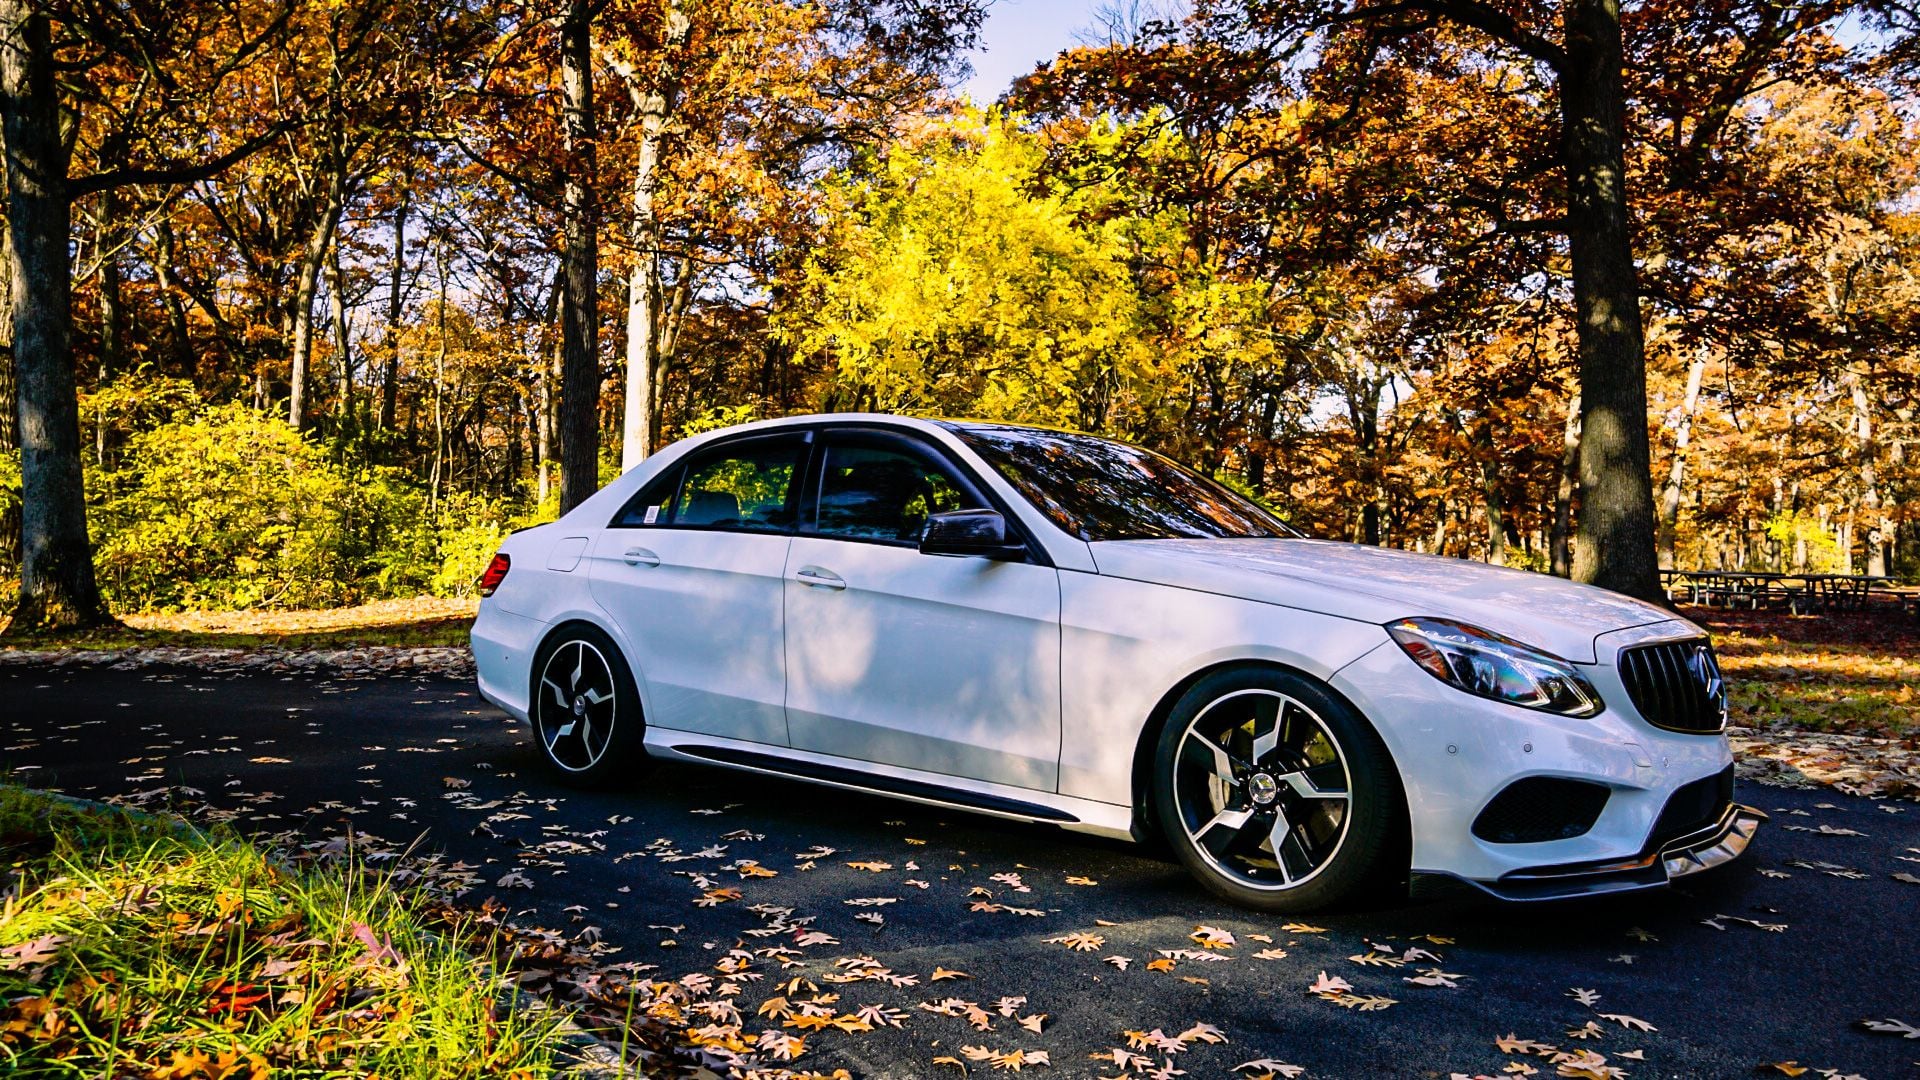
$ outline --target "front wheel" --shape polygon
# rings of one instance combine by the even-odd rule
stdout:
[[[601,786],[621,776],[630,776],[645,760],[643,748],[644,724],[639,696],[629,667],[613,641],[597,628],[581,623],[563,629],[540,648],[533,666],[531,725],[545,761],[563,782],[582,787]]]
[[[1297,674],[1269,669],[1232,669],[1204,677],[1176,702],[1157,744],[1154,795],[1158,821],[1180,860],[1208,890],[1239,905],[1271,912],[1303,912],[1329,906],[1356,893],[1382,871],[1401,824],[1399,789],[1388,752],[1373,729],[1354,709],[1317,682]]]

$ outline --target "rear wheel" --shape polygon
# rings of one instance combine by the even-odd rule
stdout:
[[[609,636],[593,626],[581,624],[565,628],[544,644],[535,659],[531,715],[533,732],[546,763],[563,781],[578,786],[598,786],[634,772],[645,760],[643,745],[644,724],[638,693],[629,667]]]
[[[1369,884],[1380,870],[1400,823],[1398,787],[1385,746],[1361,715],[1319,683],[1300,675],[1272,669],[1233,669],[1202,678],[1176,704],[1157,744],[1155,807],[1167,839],[1184,865],[1212,892],[1238,904],[1271,912],[1303,912],[1334,904]]]

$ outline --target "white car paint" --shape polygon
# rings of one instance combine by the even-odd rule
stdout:
[[[1731,760],[1724,736],[1665,732],[1636,715],[1613,664],[1623,646],[1704,634],[1662,608],[1553,577],[1389,550],[1314,540],[1158,540],[1087,543],[1060,530],[942,425],[907,418],[853,414],[766,421],[675,443],[595,494],[559,522],[513,534],[502,547],[513,567],[497,592],[481,604],[472,638],[482,694],[519,719],[528,718],[532,656],[547,633],[570,620],[589,623],[612,635],[634,671],[647,717],[646,746],[654,756],[706,762],[716,750],[768,755],[752,767],[779,772],[774,760],[835,769],[843,787],[925,785],[903,796],[1121,837],[1137,830],[1139,752],[1151,726],[1185,682],[1219,664],[1250,661],[1286,666],[1323,681],[1355,706],[1382,735],[1406,789],[1414,869],[1486,883],[1528,868],[1628,858],[1641,851],[1658,810],[1679,786],[1720,772]],[[1045,553],[1050,566],[949,558],[813,536],[608,527],[640,486],[708,443],[744,432],[810,428],[822,424],[861,424],[910,434],[963,463]],[[1599,715],[1575,719],[1470,696],[1426,674],[1388,636],[1382,624],[1412,616],[1458,619],[1574,661],[1607,703]],[[1594,829],[1568,840],[1496,845],[1470,835],[1473,817],[1513,779],[1546,775],[1601,781],[1614,792]],[[564,568],[581,538],[586,557]]]

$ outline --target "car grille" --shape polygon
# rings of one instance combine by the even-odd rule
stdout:
[[[1527,777],[1514,782],[1492,799],[1476,818],[1471,831],[1475,836],[1493,843],[1529,843],[1571,838],[1588,832],[1607,803],[1610,793],[1606,786],[1585,781],[1548,777]]]
[[[1668,800],[1656,822],[1648,843],[1649,849],[1658,849],[1671,841],[1715,824],[1724,816],[1733,799],[1734,787],[1734,766],[1729,765],[1719,773],[1693,781],[1678,788]]]
[[[1678,732],[1708,734],[1718,733],[1726,723],[1725,687],[1711,645],[1704,637],[1626,649],[1619,654],[1618,667],[1624,684],[1638,713],[1654,726]]]

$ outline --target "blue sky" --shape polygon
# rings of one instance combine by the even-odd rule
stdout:
[[[1077,45],[1076,34],[1096,24],[1095,12],[1101,5],[1095,0],[993,0],[983,32],[983,46],[969,56],[975,73],[962,87],[977,103],[986,104],[999,97],[1016,77],[1030,72],[1036,64],[1050,59],[1060,51]]]

